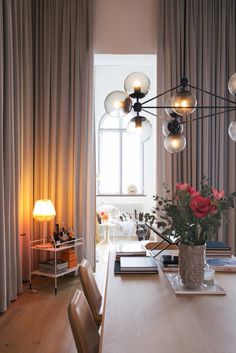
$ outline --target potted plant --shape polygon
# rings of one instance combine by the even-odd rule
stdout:
[[[156,216],[160,218],[163,225],[165,227],[164,234],[180,238],[179,255],[179,260],[180,276],[185,287],[193,289],[198,287],[202,284],[204,276],[204,258],[205,242],[212,239],[216,234],[218,229],[221,224],[223,216],[230,207],[234,207],[235,192],[225,198],[224,191],[219,192],[210,185],[206,179],[201,182],[199,191],[195,189],[187,183],[176,185],[176,190],[172,198],[170,191],[165,184],[166,197],[155,196],[154,199],[156,203],[155,212]]]

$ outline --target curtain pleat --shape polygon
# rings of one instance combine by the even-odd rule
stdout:
[[[236,30],[236,2],[232,0],[187,0],[186,39],[186,75],[189,81],[193,85],[226,98],[233,99],[228,92],[228,80],[231,74],[235,72]],[[171,155],[163,149],[163,137],[161,133],[161,121],[157,125],[157,134],[160,141],[157,152],[157,173],[158,177],[157,184],[157,191],[162,192],[162,182],[169,182],[174,190],[176,182],[188,182],[197,188],[204,176],[210,179],[213,186],[219,189],[224,189],[227,194],[236,190],[236,174],[235,170],[236,144],[228,137],[228,128],[230,121],[234,119],[235,113],[227,113],[188,123],[184,127],[187,143],[185,151],[175,155]],[[158,91],[162,92],[180,83],[183,67],[184,54],[183,49],[183,18],[184,0],[158,0],[158,13],[157,30],[159,35],[157,57],[157,81]],[[223,229],[219,234],[220,238],[228,242],[236,251],[235,232],[236,228],[235,217],[231,211],[230,222],[224,224]],[[224,101],[200,92],[193,91],[198,101],[205,105],[225,105]],[[198,109],[193,117],[214,113],[214,110]]]

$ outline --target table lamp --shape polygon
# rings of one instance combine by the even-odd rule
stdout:
[[[55,217],[56,213],[54,206],[51,200],[47,199],[40,199],[35,202],[33,213],[33,218],[37,220],[38,221],[43,222],[43,241],[45,244],[46,232],[46,222],[51,220]]]

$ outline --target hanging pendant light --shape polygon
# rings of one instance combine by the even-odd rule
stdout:
[[[174,134],[171,133],[170,135],[166,136],[164,142],[164,146],[167,151],[171,153],[175,153],[183,151],[186,145],[186,141],[185,136],[180,133]]]
[[[138,72],[134,72],[127,76],[125,80],[124,85],[125,90],[128,95],[133,98],[140,98],[138,99],[145,97],[149,91],[150,87],[150,81],[148,77],[144,73]]]
[[[106,98],[104,103],[105,109],[108,114],[113,117],[122,117],[126,115],[131,111],[132,107],[132,101],[131,99],[125,92],[117,90],[110,93]]]
[[[140,100],[146,96],[150,88],[150,81],[146,74],[138,72],[134,72],[127,76],[124,83],[125,92],[119,91],[112,92],[105,100],[105,109],[109,115],[121,117],[133,110],[137,115],[128,123],[128,131],[131,133],[139,133],[143,141],[147,141],[151,135],[151,124],[147,119],[138,115],[143,111],[157,117],[159,116],[148,109],[165,109],[165,111],[172,120],[165,121],[162,126],[162,131],[166,137],[164,143],[166,150],[172,153],[182,151],[186,145],[186,140],[183,134],[183,124],[189,122],[212,117],[218,115],[236,110],[236,102],[220,96],[215,93],[210,92],[202,88],[189,84],[186,74],[186,36],[187,0],[184,0],[183,25],[184,23],[183,38],[183,50],[180,60],[182,63],[180,84],[170,88],[163,92],[141,103]],[[210,97],[213,103],[216,99],[222,103],[215,105],[209,105],[199,104],[195,96],[192,91],[196,94],[200,92],[199,97],[206,95]],[[230,78],[228,84],[229,92],[236,97],[236,72]],[[159,105],[149,105],[148,103],[161,97],[163,97],[168,94],[173,95],[167,99],[165,106]],[[230,125],[228,131],[232,140],[236,142],[236,123],[234,120]],[[193,114],[196,109],[200,109],[200,113],[193,119],[188,119],[188,115]],[[209,112],[202,116],[201,114],[205,109],[209,109]],[[185,120],[181,121],[180,116],[185,116]],[[136,100],[133,104],[131,98]],[[204,102],[204,96],[201,100]]]
[[[236,96],[236,73],[232,74],[229,80],[228,85],[229,92],[234,96]]]
[[[195,97],[190,91],[186,90],[181,90],[175,94],[172,99],[171,104],[175,113],[179,115],[183,116],[191,114],[195,111],[197,103],[197,101]]]
[[[135,134],[139,136],[140,140],[143,142],[145,142],[150,139],[151,135],[152,126],[149,120],[142,116],[137,116],[133,118],[132,118],[128,124],[127,131],[127,132],[131,134]]]
[[[236,121],[232,121],[229,126],[228,131],[230,137],[235,143],[236,141]]]

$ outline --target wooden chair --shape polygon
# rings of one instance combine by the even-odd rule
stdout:
[[[99,290],[95,279],[93,273],[91,266],[86,259],[83,259],[83,260],[79,267],[79,274],[83,290],[88,303],[98,328],[101,324],[102,320],[102,297]]]
[[[86,299],[84,295],[81,291],[77,289],[68,307],[68,316],[76,346],[78,353],[98,353],[100,336],[99,335],[97,327],[90,309]]]

